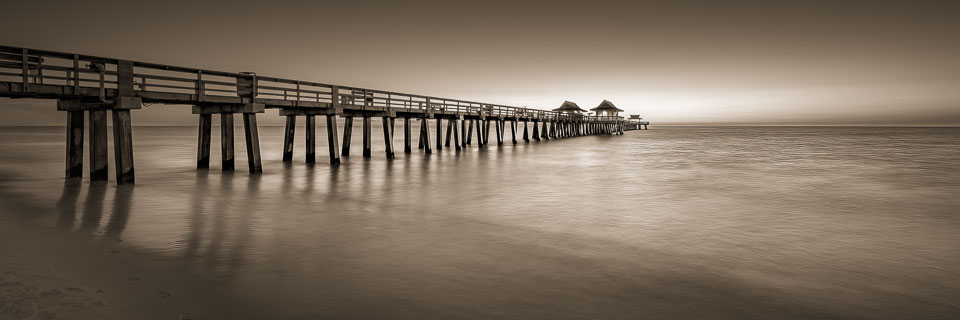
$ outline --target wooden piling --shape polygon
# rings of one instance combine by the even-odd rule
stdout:
[[[549,139],[548,134],[547,122],[545,120],[543,123],[543,127],[541,132],[542,138],[547,139]]]
[[[352,133],[352,129],[354,120],[352,116],[345,117],[345,124],[344,128],[342,148],[341,155],[343,157],[348,157],[350,153],[350,148]]]
[[[453,129],[451,125],[452,122],[448,119],[448,122],[446,130],[446,138],[444,146],[446,147],[450,147],[451,139],[452,139],[451,134],[452,136]]]
[[[362,155],[365,159],[371,157],[372,142],[372,138],[371,134],[372,132],[371,125],[371,118],[368,116],[362,116]]]
[[[529,142],[528,129],[528,122],[525,118],[525,120],[523,120],[523,139],[525,142]]]
[[[341,161],[340,158],[337,133],[338,128],[337,123],[337,114],[326,114],[326,123],[328,138],[328,151],[331,165],[339,165]]]
[[[533,120],[533,127],[532,134],[533,138],[535,141],[539,141],[541,140],[539,132],[539,124],[537,119]]]
[[[496,131],[496,136],[498,146],[503,144],[503,127],[502,120],[496,119],[498,120],[493,120],[495,121]]]
[[[516,119],[512,119],[514,120],[511,120],[511,132],[512,142],[513,144],[517,144],[518,143],[517,138],[517,123]]]
[[[490,124],[491,120],[490,119],[486,119],[485,121],[484,119],[484,130],[483,145],[487,146],[489,142]]]
[[[393,159],[395,155],[393,145],[393,128],[394,117],[382,117],[382,126],[384,138],[385,149],[386,159]]]
[[[423,146],[425,154],[431,154],[432,152],[430,143],[429,126],[429,118],[421,118],[421,141],[423,142]]]
[[[460,120],[455,118],[449,120],[448,125],[449,128],[452,128],[452,133],[454,141],[454,147],[457,152],[461,151],[460,136],[458,130],[458,120]]]
[[[443,148],[442,124],[442,119],[437,117],[436,122],[436,148],[438,152],[442,150]]]
[[[465,144],[467,133],[466,123],[467,121],[463,119],[457,119],[460,123],[460,131],[461,135],[460,144],[463,147],[465,147],[466,143]]]
[[[89,111],[89,143],[90,175],[90,181],[106,181],[108,178],[108,149],[107,126],[107,111],[104,109]],[[205,167],[209,167],[210,134],[211,126],[210,115],[207,115],[206,120],[201,119],[201,139],[204,132],[206,133],[206,146],[201,146],[201,151],[206,151],[206,156],[202,159],[198,159],[198,167],[203,159]]]
[[[221,155],[222,171],[230,171],[234,170],[234,117],[233,113],[220,113],[221,121]]]
[[[404,153],[412,153],[411,141],[412,140],[411,133],[411,122],[409,117],[404,117],[403,123],[404,127]]]
[[[132,121],[129,109],[112,109],[113,121],[114,147],[117,184],[134,184],[135,182],[133,150],[132,145]]]
[[[211,146],[212,114],[199,114],[198,135],[197,169],[209,168]]]
[[[468,129],[466,131],[466,137],[464,141],[466,146],[467,145],[471,145],[472,143],[472,139],[474,123],[474,119],[469,119]]]
[[[290,162],[292,161],[294,146],[294,141],[296,125],[296,115],[287,115],[286,118],[284,136],[284,143],[282,159],[283,162]]]
[[[77,111],[67,111],[66,155],[65,178],[82,178],[83,166],[83,151],[84,129],[84,113],[81,109]]]
[[[306,131],[305,144],[305,163],[315,163],[316,157],[316,130],[315,115],[306,115],[305,127]]]
[[[259,134],[256,113],[242,113],[245,136],[246,150],[248,162],[249,172],[252,173],[262,173],[262,162],[260,148]],[[314,121],[309,119],[306,123],[309,125]],[[316,151],[309,150],[310,154]],[[312,118],[314,116],[308,116],[308,119]],[[312,139],[315,140],[315,135]]]

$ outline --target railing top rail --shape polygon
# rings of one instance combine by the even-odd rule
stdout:
[[[536,115],[550,117],[565,116],[561,113],[537,108],[509,106],[498,104],[449,98],[360,87],[358,86],[340,85],[325,83],[256,75],[246,73],[221,71],[130,60],[125,60],[131,62],[134,67],[166,71],[181,72],[211,76],[250,78],[256,77],[257,82],[273,82],[287,84],[295,84],[301,86],[319,87],[332,89],[336,87],[342,90],[361,91],[366,94],[390,96],[390,100],[411,99],[425,100],[416,102],[429,102],[428,106],[436,104],[442,106],[454,106],[465,109],[478,108],[485,112],[498,115],[504,113],[515,113]],[[57,51],[0,45],[0,53],[19,55],[25,50],[29,56],[47,57],[71,60],[76,58],[83,61],[111,64],[123,59],[81,54],[77,54]],[[168,77],[167,80],[175,81],[174,77]],[[267,87],[271,90],[277,90],[276,87]],[[111,74],[111,70],[107,70],[106,74]],[[337,93],[341,95],[347,95],[344,93]]]

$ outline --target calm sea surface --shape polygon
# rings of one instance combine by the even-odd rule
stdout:
[[[91,234],[90,241],[118,239],[144,253],[181,262],[182,271],[217,282],[238,298],[282,318],[348,317],[429,318],[728,318],[839,317],[862,318],[950,318],[960,315],[960,128],[774,127],[678,127],[629,132],[622,136],[595,136],[527,143],[496,145],[478,151],[475,144],[460,153],[448,148],[430,155],[402,153],[402,124],[397,122],[397,159],[384,159],[381,128],[374,127],[373,158],[360,158],[360,130],[355,131],[352,154],[338,169],[327,165],[325,128],[318,128],[317,165],[303,163],[303,127],[298,129],[294,163],[281,163],[282,127],[261,128],[264,174],[247,175],[242,127],[237,127],[237,172],[224,174],[219,167],[219,134],[215,126],[210,170],[195,170],[196,127],[135,127],[136,188],[115,187],[111,149],[110,183],[88,183],[70,184],[63,179],[64,128],[0,128],[0,197],[30,204],[0,213],[66,232]]]

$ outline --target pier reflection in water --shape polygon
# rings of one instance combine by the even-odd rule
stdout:
[[[280,139],[263,138],[264,175],[222,172],[217,168],[194,171],[195,128],[154,128],[136,127],[138,184],[133,188],[58,179],[62,168],[62,129],[3,129],[3,188],[55,214],[31,217],[40,223],[92,236],[91,241],[121,241],[145,253],[181,262],[186,272],[212,279],[238,296],[280,317],[307,317],[311,315],[451,318],[455,317],[570,318],[698,317],[741,318],[777,314],[804,317],[936,317],[951,314],[959,307],[960,285],[956,210],[960,188],[957,129],[826,128],[680,128],[632,132],[620,137],[596,136],[517,145],[405,155],[389,161],[376,151],[372,159],[350,156],[338,167],[329,167],[321,156],[314,165],[303,164],[300,142],[292,164],[280,162]],[[283,128],[263,128],[262,137],[279,137]],[[5,152],[30,148],[29,156]]]

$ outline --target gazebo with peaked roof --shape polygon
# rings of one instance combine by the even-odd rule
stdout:
[[[624,110],[618,108],[611,102],[607,100],[603,100],[598,106],[598,107],[590,109],[591,111],[595,111],[598,116],[618,116],[618,112],[623,112]]]
[[[571,114],[578,114],[578,115],[582,112],[588,111],[579,107],[576,103],[569,101],[564,101],[564,103],[558,108],[551,110],[557,112],[561,112]]]

